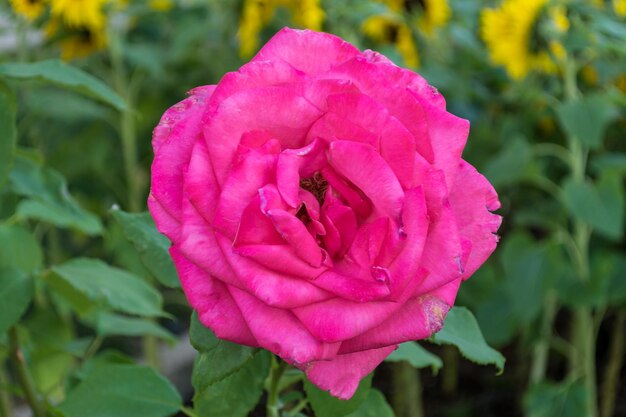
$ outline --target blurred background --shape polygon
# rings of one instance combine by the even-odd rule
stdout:
[[[229,0],[0,0],[0,137],[0,218],[0,295],[8,302],[0,320],[0,357],[8,360],[19,345],[35,388],[51,405],[63,402],[80,377],[75,370],[95,357],[114,363],[145,361],[174,381],[186,402],[192,395],[190,375],[194,352],[186,341],[190,312],[170,266],[164,258],[150,258],[150,251],[167,244],[154,235],[145,212],[152,155],[150,136],[162,113],[195,86],[215,83],[250,59],[264,42],[283,26],[320,30],[338,35],[362,49],[374,49],[421,74],[444,94],[449,111],[472,122],[465,158],[487,176],[501,196],[503,222],[500,245],[489,261],[461,288],[457,302],[473,311],[487,343],[502,352],[507,361],[504,372],[469,362],[452,346],[421,345],[438,357],[424,363],[399,361],[382,365],[374,380],[399,417],[530,416],[597,417],[626,416],[625,318],[626,314],[626,255],[624,243],[624,179],[626,172],[626,0],[606,0]],[[118,304],[72,282],[70,268],[87,268],[95,274],[130,274],[156,294],[158,313]],[[0,371],[1,402],[20,408],[22,393],[12,383],[16,370]],[[16,273],[29,277],[28,289],[6,290]]]

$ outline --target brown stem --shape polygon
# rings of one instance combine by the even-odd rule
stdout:
[[[16,327],[12,327],[9,331],[9,342],[11,359],[14,365],[18,380],[22,388],[26,400],[29,404],[33,412],[34,417],[46,417],[45,407],[35,389],[32,377],[27,367],[19,342],[19,336]]]

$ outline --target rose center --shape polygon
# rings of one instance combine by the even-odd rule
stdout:
[[[306,178],[301,178],[299,184],[300,182],[300,187],[312,193],[315,197],[321,206],[323,204],[327,188],[328,188],[328,183],[322,176],[319,172],[315,172],[312,177]]]

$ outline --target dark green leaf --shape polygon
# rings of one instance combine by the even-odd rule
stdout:
[[[202,325],[197,318],[197,314],[195,311],[192,316],[190,336],[192,344],[200,353],[194,366],[194,387],[203,391],[212,385],[226,378],[239,370],[252,360],[258,349],[256,349],[226,341],[216,338],[210,330]]]
[[[443,363],[439,357],[431,353],[416,342],[401,343],[398,348],[387,357],[385,361],[397,362],[400,361],[406,361],[414,367],[418,369],[430,367],[435,374],[442,367]]]
[[[29,273],[41,267],[43,260],[43,254],[40,246],[34,236],[26,229],[18,225],[0,225],[0,267],[13,267]]]
[[[177,273],[168,250],[170,244],[169,240],[158,232],[152,218],[149,213],[127,213],[114,208],[111,212],[116,221],[122,226],[126,238],[134,245],[138,252],[145,267],[158,279],[160,283],[169,287],[180,287],[180,284]]]
[[[68,417],[136,417],[140,416],[151,417],[165,417],[176,413],[182,405],[181,397],[170,382],[151,368],[133,365],[117,364],[105,364],[94,367],[88,372],[83,381],[68,394],[67,398],[58,408]]]
[[[194,367],[192,381],[196,391],[194,397],[194,407],[199,417],[245,417],[257,404],[263,392],[263,385],[269,371],[270,357],[269,351],[257,350],[255,354],[242,366],[222,379],[216,380],[208,385],[203,374],[207,371],[206,367],[198,364],[204,354],[200,355]]]
[[[153,321],[145,319],[128,317],[121,315],[105,312],[101,312],[98,316],[96,322],[96,330],[99,335],[104,336],[135,336],[152,335],[171,342],[176,341],[176,337]]]
[[[358,409],[368,396],[370,390],[373,374],[373,372],[361,381],[357,390],[351,399],[347,400],[341,400],[332,396],[327,392],[318,388],[307,380],[305,380],[304,385],[305,391],[313,409],[316,417],[342,417],[354,412]]]
[[[31,81],[37,81],[49,83],[84,94],[108,104],[119,110],[124,110],[126,107],[124,100],[108,86],[98,79],[80,69],[66,64],[58,60],[46,60],[42,61],[29,63],[10,63],[0,64],[0,78]]]
[[[0,336],[4,333],[19,320],[29,305],[33,295],[33,285],[32,281],[26,273],[16,268],[10,268],[0,267],[0,300],[3,300],[0,304]]]
[[[505,146],[501,152],[493,158],[485,168],[485,175],[495,187],[514,184],[529,174],[532,160],[532,150],[526,141],[522,138],[518,137],[511,142],[509,146]]]
[[[579,183],[571,179],[566,181],[563,187],[563,195],[566,206],[573,215],[593,227],[598,233],[612,240],[618,240],[622,238],[624,219],[624,191],[621,178],[617,173],[608,171],[603,174],[596,186],[591,182]]]
[[[545,292],[547,278],[545,274],[546,266],[546,252],[544,248],[526,234],[513,234],[505,242],[501,254],[505,275],[504,287],[507,294],[507,299],[508,308],[518,323],[528,324],[537,317],[540,311]]]
[[[537,417],[587,417],[586,406],[588,399],[588,394],[581,382],[555,384],[546,382],[532,386],[528,392],[525,401],[525,406],[528,414]]]
[[[366,398],[356,411],[348,415],[348,417],[395,417],[393,410],[387,402],[383,394],[378,389],[370,389]]]
[[[98,217],[83,209],[69,193],[66,182],[62,175],[56,171],[49,168],[39,166],[36,162],[28,158],[20,156],[16,158],[14,167],[10,175],[12,189],[17,194],[28,198],[18,205],[17,211],[21,216],[49,222],[60,227],[71,227],[92,235],[101,233],[102,226]]]
[[[501,373],[504,367],[505,359],[499,352],[488,346],[472,313],[464,307],[453,307],[448,313],[444,322],[443,328],[432,337],[432,341],[437,344],[446,344],[456,346],[464,357],[478,364],[494,364]]]
[[[557,115],[562,127],[566,134],[579,140],[584,144],[591,148],[597,148],[601,145],[605,130],[608,125],[618,114],[616,109],[607,97],[600,95],[590,95],[578,100],[560,104],[557,110]]]
[[[0,187],[4,184],[12,167],[14,151],[17,133],[16,130],[15,98],[13,94],[6,85],[0,82]]]
[[[77,292],[93,302],[106,305],[113,309],[126,313],[147,316],[154,316],[165,315],[161,308],[162,302],[160,293],[141,279],[123,270],[108,265],[100,260],[83,258],[76,258],[61,265],[51,268],[55,275]]]

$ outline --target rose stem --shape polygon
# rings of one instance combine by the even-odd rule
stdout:
[[[449,345],[443,347],[443,351],[442,353],[444,365],[442,371],[442,390],[447,395],[452,395],[457,392],[458,381],[459,354],[457,348]]]
[[[595,357],[595,331],[590,307],[581,306],[574,309],[574,320],[572,324],[572,343],[574,348],[570,360],[570,376],[582,378],[588,397],[585,416],[590,417],[597,417],[597,409],[596,374]],[[591,230],[587,224],[578,219],[573,219],[573,236],[576,247],[574,264],[579,280],[585,283],[590,280],[589,263],[589,245]],[[568,135],[568,144],[571,154],[571,174],[574,181],[581,183],[585,180],[587,153],[577,138]],[[576,64],[566,57],[563,63],[563,70],[565,98],[568,102],[578,99],[579,93],[576,83]]]
[[[422,394],[422,387],[418,370],[405,361],[392,363],[392,387],[393,391],[392,404],[394,412],[397,417],[424,417]]]
[[[543,314],[540,326],[540,337],[534,346],[529,380],[532,385],[542,382],[545,378],[547,369],[553,322],[557,309],[557,301],[554,294],[551,292],[545,296]]]
[[[609,352],[609,359],[605,369],[604,378],[602,386],[601,417],[612,417],[614,412],[616,395],[619,384],[620,371],[623,365],[626,334],[626,309],[622,308],[616,315]]]
[[[280,417],[279,392],[278,388],[280,380],[287,366],[287,363],[273,356],[269,376],[268,397],[266,409],[267,411],[267,417]]]
[[[4,359],[3,357],[1,362],[3,365],[0,369],[0,417],[11,417],[13,408],[12,404],[12,400],[8,390],[9,385],[9,381],[4,368]]]
[[[9,346],[11,358],[16,371],[18,380],[22,388],[26,400],[29,404],[33,412],[34,417],[45,417],[46,415],[44,405],[40,401],[36,392],[32,378],[26,364],[19,342],[19,335],[15,326],[9,330]]]
[[[137,144],[135,118],[133,106],[134,98],[139,83],[128,82],[123,59],[119,31],[111,27],[108,32],[109,40],[109,50],[112,67],[114,88],[117,92],[126,101],[126,106],[120,113],[120,133],[122,144],[123,159],[128,192],[127,202],[129,211],[138,212],[143,208],[140,169],[137,159]],[[144,355],[149,365],[158,370],[160,366],[160,362],[158,350],[158,340],[155,336],[145,335],[142,340]]]

